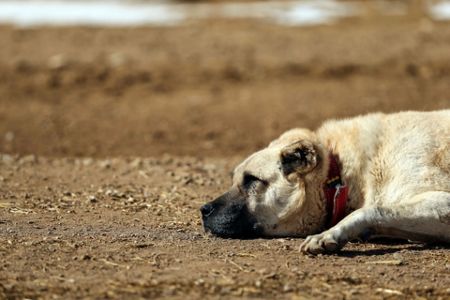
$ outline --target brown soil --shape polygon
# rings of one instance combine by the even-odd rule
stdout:
[[[339,25],[304,28],[289,28],[248,21],[202,21],[180,27],[120,29],[78,28],[49,28],[21,29],[0,26],[0,152],[9,154],[0,156],[0,298],[149,298],[164,297],[178,299],[207,297],[211,298],[324,299],[425,299],[450,299],[450,253],[448,248],[409,244],[349,244],[340,255],[311,257],[298,253],[299,239],[226,240],[205,235],[202,231],[198,207],[227,188],[229,171],[245,155],[267,143],[285,129],[298,126],[317,127],[324,119],[377,111],[388,112],[409,109],[429,110],[450,107],[450,27],[448,23],[435,23],[423,18],[369,18],[348,20]]]

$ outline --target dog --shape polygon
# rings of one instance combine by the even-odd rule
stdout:
[[[312,255],[339,251],[348,241],[357,240],[365,241],[374,237],[390,237],[423,242],[450,243],[450,109],[431,112],[401,112],[393,114],[376,113],[347,119],[326,121],[318,130],[298,129],[289,130],[273,141],[265,148],[251,155],[233,170],[231,190],[200,208],[204,229],[217,236],[229,238],[284,237],[307,237],[299,248],[303,253]]]

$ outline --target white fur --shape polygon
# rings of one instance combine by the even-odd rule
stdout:
[[[335,226],[319,234],[308,237],[301,247],[302,252],[315,254],[340,249],[348,241],[359,237],[368,232],[378,235],[398,237],[426,242],[431,241],[450,242],[450,110],[431,112],[405,112],[387,115],[379,113],[338,121],[328,121],[315,132],[304,129],[294,129],[285,133],[266,148],[252,155],[235,169],[234,185],[239,185],[244,172],[249,172],[268,182],[268,186],[261,186],[255,195],[248,199],[250,210],[262,225],[267,235],[282,235],[303,236],[313,234],[325,229],[326,210],[324,195],[322,189],[329,165],[327,153],[332,152],[338,156],[342,166],[342,175],[349,188],[349,199],[346,217]],[[307,174],[293,174],[287,178],[280,170],[280,154],[287,146],[302,140],[313,143],[317,149],[320,164]]]

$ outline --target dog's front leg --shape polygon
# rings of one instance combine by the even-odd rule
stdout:
[[[360,208],[347,216],[340,222],[329,230],[317,235],[309,236],[303,243],[300,248],[303,253],[316,254],[326,252],[331,252],[339,250],[350,240],[366,237],[373,235],[378,236],[386,236],[424,242],[441,242],[450,243],[450,192],[434,191],[417,195],[399,205],[388,207],[373,206]]]
[[[341,221],[333,227],[319,234],[308,236],[300,247],[301,252],[314,255],[326,252],[334,252],[340,250],[348,241],[359,238],[363,236],[369,235],[373,225],[380,221],[382,218],[382,213],[378,207],[365,207],[357,210],[347,216]]]

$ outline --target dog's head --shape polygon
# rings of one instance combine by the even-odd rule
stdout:
[[[233,183],[231,189],[223,195],[201,207],[201,211],[205,230],[222,237],[247,238],[261,236],[304,236],[318,231],[323,225],[325,217],[325,204],[321,199],[321,191],[327,172],[324,167],[328,156],[311,131],[300,129],[295,129],[287,132],[271,143],[268,147],[253,154],[236,167],[233,173]]]

